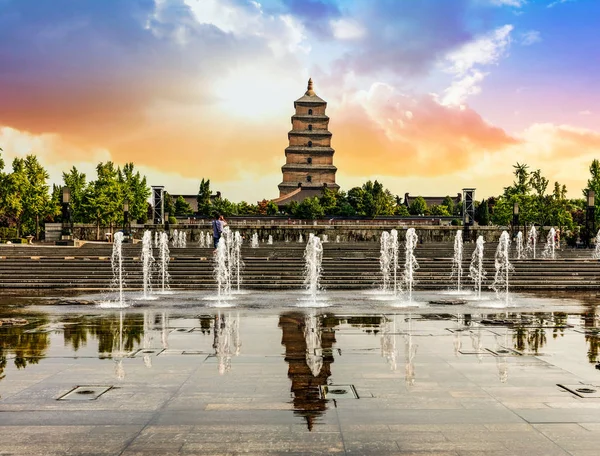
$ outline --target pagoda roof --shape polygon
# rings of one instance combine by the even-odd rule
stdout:
[[[335,171],[338,169],[334,165],[316,164],[301,164],[294,163],[290,164],[286,164],[282,166],[282,170],[310,171],[315,170],[320,170]]]
[[[311,78],[309,78],[307,89],[306,93],[302,97],[295,101],[295,103],[306,104],[318,104],[316,105],[327,104],[324,100],[317,96],[313,89],[313,83]]]
[[[312,130],[290,130],[288,134],[292,135],[307,136],[332,136],[332,133],[327,130],[318,130],[314,129]]]

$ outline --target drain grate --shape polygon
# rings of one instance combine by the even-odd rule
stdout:
[[[321,385],[320,388],[321,397],[325,399],[358,399],[359,397],[354,386],[352,385]]]
[[[155,356],[159,355],[160,353],[164,351],[164,349],[140,349],[132,354],[131,357]]]
[[[500,347],[496,349],[486,348],[486,349],[492,353],[498,356],[504,357],[509,356],[520,356],[524,355],[520,352],[516,350],[510,348],[504,347]]]
[[[78,386],[73,389],[64,395],[58,398],[57,400],[64,400],[85,401],[94,400],[113,388],[113,386],[85,385],[87,386]]]
[[[556,385],[582,398],[600,398],[600,387],[593,385],[578,384],[572,385],[566,385],[558,384]]]

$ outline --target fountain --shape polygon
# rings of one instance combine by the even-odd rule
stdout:
[[[532,225],[528,233],[525,251],[526,253],[526,257],[529,258],[536,259],[536,247],[538,234],[534,225]]]
[[[336,243],[340,243],[340,237],[338,234],[336,237]]]
[[[305,273],[304,284],[311,296],[313,302],[315,302],[318,291],[320,287],[320,282],[322,267],[323,248],[319,237],[313,235],[309,237],[309,241],[307,243],[304,254],[305,264]]]
[[[241,269],[243,265],[241,258],[241,248],[243,240],[239,231],[233,232],[229,227],[225,227],[217,247],[214,270],[215,277],[217,281],[217,286],[218,296],[231,296],[233,283],[236,287],[236,291],[240,291],[241,277]]]
[[[298,240],[299,243],[303,243],[304,242],[302,234],[300,232]]]
[[[172,247],[174,248],[178,248],[179,246],[179,233],[177,229],[176,228],[173,232],[172,239]]]
[[[463,271],[462,265],[463,257],[463,235],[462,230],[457,230],[455,235],[454,246],[454,253],[452,261],[452,269],[451,278],[456,277],[457,283],[457,291],[461,293],[461,286]]]
[[[152,252],[152,233],[148,230],[144,232],[142,243],[142,251],[141,256],[143,275],[143,299],[149,299],[151,294],[151,289],[152,273],[154,262],[154,258]]]
[[[213,245],[213,238],[211,233],[210,232],[206,232],[205,235],[205,245],[207,249]]]
[[[390,250],[390,236],[388,232],[384,231],[381,235],[380,242],[380,268],[382,276],[382,290],[385,292],[389,291],[390,275],[390,269],[391,259],[389,254]]]
[[[499,241],[495,256],[495,276],[494,281],[491,287],[496,293],[497,297],[503,292],[505,296],[505,303],[508,304],[509,294],[509,275],[514,269],[509,260],[510,237],[507,231],[503,231]]]
[[[273,245],[273,236],[271,235],[268,236],[268,242],[267,240],[268,245]]]
[[[168,244],[169,242],[168,235],[166,232],[162,232],[160,236],[159,243],[159,272],[161,287],[161,293],[165,293],[169,287],[169,278],[168,267],[170,259],[170,253]]]
[[[251,238],[251,248],[258,248],[259,246],[258,234],[256,233],[254,233]]]
[[[592,256],[593,259],[600,259],[600,231],[599,229],[595,238],[595,249]]]
[[[328,241],[328,236],[327,234],[323,234],[321,237],[322,241],[322,243],[326,243],[330,241]]]
[[[159,233],[160,232],[156,231],[154,233],[154,247],[157,248],[158,248],[159,242]]]
[[[227,236],[222,235],[216,249],[214,273],[217,283],[217,293],[219,297],[231,295],[231,280],[230,269],[228,259],[228,255]],[[225,235],[225,229],[223,233]]]
[[[484,250],[484,244],[485,242],[483,236],[479,236],[477,239],[475,248],[472,255],[472,258],[469,269],[469,276],[475,284],[478,299],[482,298],[481,297],[481,289],[482,283],[485,278],[486,273],[483,268]]]
[[[122,250],[122,245],[124,237],[123,232],[117,232],[114,236],[113,251],[112,249],[111,263],[113,275],[112,288],[116,290],[118,294],[117,307],[126,307],[123,291],[125,286],[124,281],[124,272]]]
[[[556,240],[556,233],[555,228],[551,227],[547,235],[546,239],[546,243],[543,250],[542,255],[543,258],[555,260]]]
[[[200,233],[199,240],[199,247],[201,248],[205,248],[207,247],[205,243],[205,238],[203,233]]]
[[[519,231],[516,237],[516,258],[520,260],[520,259],[524,258],[523,236],[523,233],[520,231]]]
[[[179,241],[178,246],[181,248],[186,248],[187,244],[187,233],[184,231],[180,231],[179,234]]]
[[[408,292],[409,301],[412,301],[412,293],[415,281],[414,279],[414,275],[419,266],[414,253],[418,241],[418,237],[414,228],[410,228],[406,231],[405,250],[405,257],[404,270],[402,278],[406,289]]]

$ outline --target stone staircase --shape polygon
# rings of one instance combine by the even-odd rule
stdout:
[[[79,290],[107,290],[112,280],[111,260],[112,245],[105,243],[88,243],[79,248],[40,245],[0,246],[0,288],[17,290],[50,289]],[[600,289],[600,262],[591,259],[592,250],[564,249],[557,253],[555,260],[511,260],[515,270],[510,277],[510,287],[515,290],[554,289]],[[303,287],[304,244],[292,242],[273,245],[262,244],[257,250],[244,246],[242,250],[243,268],[243,287],[247,289],[299,289]],[[324,243],[322,286],[326,289],[370,289],[380,286],[379,243]],[[212,248],[185,247],[170,250],[170,287],[177,290],[215,289]],[[415,275],[417,290],[451,288],[454,282],[450,278],[452,266],[453,247],[451,243],[419,244],[415,253],[420,266]],[[123,252],[127,289],[142,289],[141,255],[141,244],[124,244]],[[495,243],[485,244],[485,269],[487,273],[486,288],[493,280]],[[471,286],[467,275],[474,244],[468,243],[464,245],[463,265],[464,287]],[[404,253],[401,248],[400,257],[403,264]]]

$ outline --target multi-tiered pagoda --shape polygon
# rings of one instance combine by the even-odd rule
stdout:
[[[335,182],[335,176],[337,169],[333,164],[334,149],[330,147],[332,134],[328,130],[329,117],[325,115],[327,102],[317,96],[313,89],[312,79],[308,80],[308,89],[304,95],[294,102],[295,114],[292,118],[292,130],[288,133],[289,145],[285,150],[286,164],[282,167],[283,181],[279,185],[280,197],[274,201],[280,204],[285,204],[291,201],[301,201],[308,197],[320,196],[325,187],[336,191],[340,188]]]

